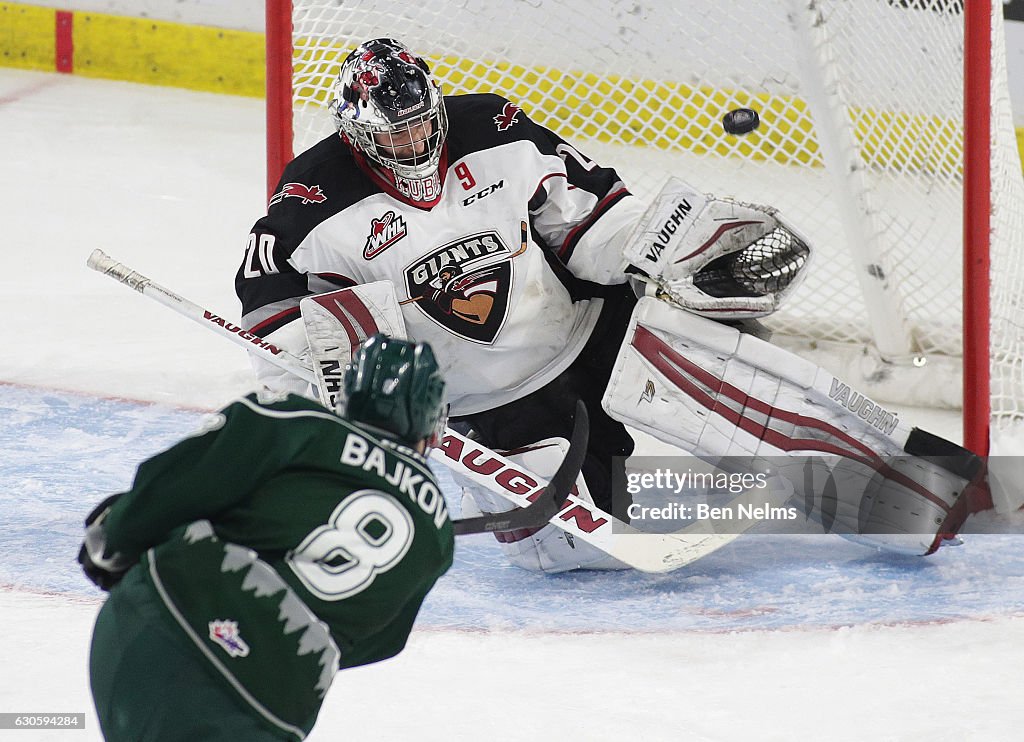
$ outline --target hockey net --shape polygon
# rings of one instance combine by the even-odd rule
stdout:
[[[706,0],[654,4],[616,0],[437,1],[414,4],[369,0],[352,3],[293,0],[291,122],[295,133],[291,148],[296,154],[333,131],[324,107],[341,58],[360,41],[379,36],[396,37],[427,58],[447,94],[490,91],[512,98],[535,120],[560,134],[594,159],[617,168],[635,195],[648,200],[670,173],[714,195],[774,205],[810,237],[817,253],[806,281],[770,323],[777,339],[843,376],[859,378],[873,396],[903,403],[955,407],[961,405],[963,212],[964,10],[962,0],[788,0],[735,4]],[[1024,420],[1024,348],[1018,315],[1024,295],[1024,191],[1007,90],[1001,7],[996,1],[992,23],[991,274],[991,413],[996,428]],[[747,136],[728,136],[721,127],[722,115],[740,106],[759,110],[762,126]]]

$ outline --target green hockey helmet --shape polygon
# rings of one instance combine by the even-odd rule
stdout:
[[[396,339],[378,333],[362,343],[357,349],[345,370],[339,412],[349,420],[395,434],[400,440],[413,445],[426,438],[429,447],[434,445],[443,431],[446,421],[445,383],[432,350],[428,344]]]

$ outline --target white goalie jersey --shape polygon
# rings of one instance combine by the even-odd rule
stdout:
[[[453,417],[496,407],[541,388],[568,367],[588,340],[601,307],[601,286],[626,282],[621,251],[643,209],[612,170],[600,167],[551,132],[533,123],[514,103],[490,94],[446,98],[450,132],[443,162],[443,189],[429,209],[386,193],[372,171],[361,168],[346,145],[336,135],[327,138],[288,165],[267,215],[254,226],[236,283],[246,329],[298,355],[306,348],[298,304],[302,297],[380,280],[393,281],[409,337],[432,344],[449,384]],[[266,386],[301,391],[271,367],[261,364],[256,371]]]

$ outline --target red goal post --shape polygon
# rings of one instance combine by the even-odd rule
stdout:
[[[859,383],[876,398],[916,405],[964,408],[964,443],[981,454],[989,450],[989,430],[1014,430],[1024,423],[1024,345],[1015,315],[1024,303],[1024,186],[1009,107],[1000,4],[987,0],[759,0],[730,11],[734,4],[703,0],[633,6],[632,12],[612,0],[517,3],[481,0],[469,5],[451,0],[409,6],[381,0],[341,3],[325,0],[267,0],[267,163],[269,191],[292,155],[332,132],[324,105],[340,60],[360,41],[377,36],[397,37],[427,58],[447,94],[492,90],[514,99],[532,117],[618,170],[639,198],[651,197],[666,176],[672,173],[709,192],[777,206],[811,238],[817,252],[808,281],[770,324],[778,342]],[[724,112],[742,106],[758,109],[763,126],[747,137],[728,136],[719,125]]]
[[[972,0],[965,12],[964,27],[964,89],[972,92],[964,98],[964,188],[963,211],[963,296],[974,298],[963,302],[963,438],[965,447],[984,455],[990,451],[989,422],[992,413],[990,371],[991,284],[989,278],[991,268],[990,251],[991,219],[991,158],[992,22],[993,0]],[[996,10],[1003,12],[1000,2]],[[1024,247],[1018,240],[1017,247]]]
[[[266,78],[266,119],[267,195],[269,201],[284,168],[293,157],[294,151],[293,137],[292,78],[293,71],[292,12],[292,0],[265,0]]]

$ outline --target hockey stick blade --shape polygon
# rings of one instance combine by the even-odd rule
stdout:
[[[504,512],[454,520],[453,527],[455,535],[463,535],[543,526],[561,510],[574,485],[582,467],[586,454],[589,436],[589,419],[586,407],[582,400],[577,400],[574,424],[569,447],[558,469],[538,498],[527,507]]]

